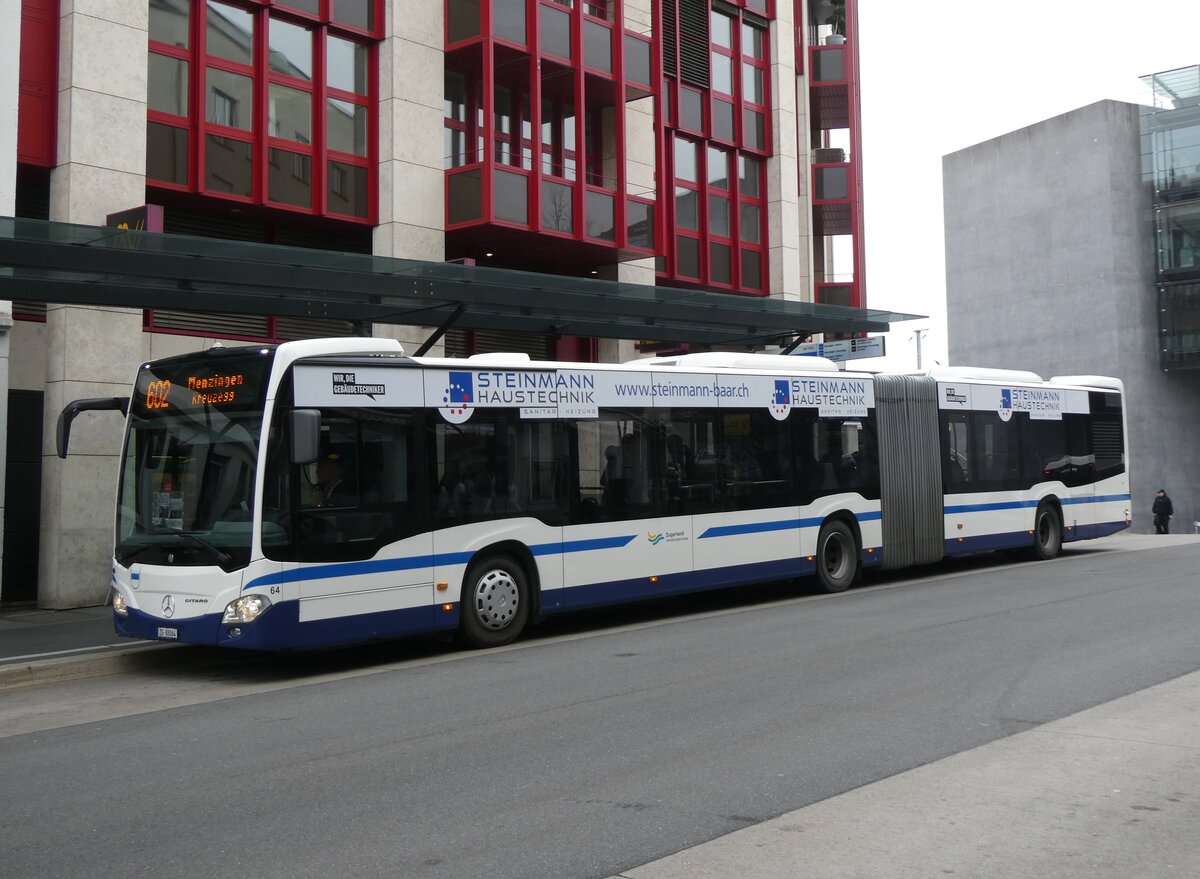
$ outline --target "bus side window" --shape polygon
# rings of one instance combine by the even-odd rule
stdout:
[[[946,419],[942,438],[943,450],[943,489],[946,494],[965,491],[969,464],[969,438],[968,419],[966,413],[948,413]]]

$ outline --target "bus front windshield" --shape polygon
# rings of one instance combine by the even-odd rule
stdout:
[[[263,419],[261,394],[267,359],[199,356],[144,366],[133,395],[119,489],[115,557],[120,564],[218,565],[227,571],[248,565],[252,540],[255,473]]]

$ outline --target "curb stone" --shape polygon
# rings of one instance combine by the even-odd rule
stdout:
[[[186,649],[179,649],[179,645],[160,645],[146,644],[108,653],[86,653],[76,656],[0,663],[0,690],[143,670],[149,667],[171,666],[195,660],[195,653]]]

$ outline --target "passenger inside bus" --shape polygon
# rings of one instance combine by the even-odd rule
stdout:
[[[334,451],[328,451],[317,463],[317,484],[320,494],[318,506],[331,507],[346,507],[356,505],[357,493],[351,483],[347,481],[340,455]]]

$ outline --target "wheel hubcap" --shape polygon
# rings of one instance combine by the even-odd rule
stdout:
[[[1044,515],[1039,522],[1038,536],[1040,544],[1044,547],[1050,547],[1053,537],[1053,528],[1049,515]]]
[[[836,580],[845,576],[848,563],[848,554],[840,535],[833,535],[826,542],[823,554],[823,562],[825,571],[830,578]]]
[[[500,630],[509,625],[518,611],[520,600],[519,590],[516,582],[508,572],[500,569],[486,572],[478,579],[474,592],[474,604],[477,617],[487,629]]]

